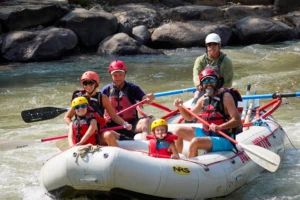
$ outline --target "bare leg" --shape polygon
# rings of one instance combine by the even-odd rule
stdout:
[[[133,132],[137,133],[141,132],[142,133],[141,138],[142,140],[146,140],[146,136],[149,135],[150,135],[150,121],[152,121],[148,118],[142,118],[144,119],[140,119],[137,124],[136,127],[135,131]]]
[[[176,147],[179,153],[182,153],[183,147],[183,140],[191,141],[195,136],[195,131],[193,127],[186,127],[182,126],[180,127],[176,127],[173,132],[173,134],[178,136],[178,138],[175,142]]]
[[[100,138],[100,142],[101,144],[105,144],[109,146],[113,146],[118,147],[117,139],[119,139],[119,134],[117,132],[113,131],[106,131],[102,133],[101,132]]]
[[[198,156],[198,149],[206,150],[207,151],[211,150],[212,146],[212,141],[210,137],[202,137],[198,138],[193,138],[190,145],[189,149],[188,158],[190,158]]]

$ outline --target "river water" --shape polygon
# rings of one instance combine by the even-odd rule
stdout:
[[[126,62],[128,70],[127,80],[141,86],[145,92],[160,92],[193,87],[192,78],[192,69],[195,58],[204,52],[204,48],[194,48],[190,49],[181,49],[164,51],[166,55],[122,57],[104,57],[85,55],[67,58],[63,60],[50,62],[21,64],[15,63],[8,65],[0,66],[0,92],[1,96],[0,123],[0,142],[8,142],[39,139],[67,134],[67,127],[63,122],[63,114],[51,120],[26,124],[22,119],[20,114],[22,110],[51,106],[62,108],[70,108],[70,100],[72,92],[80,87],[79,78],[84,71],[91,70],[96,71],[100,76],[101,87],[110,82],[111,80],[107,72],[107,66],[113,59],[120,59]],[[254,45],[243,47],[225,47],[224,52],[233,60],[235,74],[233,86],[239,89],[244,95],[247,83],[252,83],[252,90],[256,89],[259,94],[269,94],[276,91],[283,92],[297,92],[300,88],[300,41],[267,45]],[[14,200],[21,199],[31,200],[50,199],[40,189],[38,179],[39,171],[44,161],[59,152],[54,142],[44,142],[20,149],[0,152],[0,199]],[[285,155],[277,172],[273,173],[266,172],[227,197],[216,199],[247,200],[252,199],[271,200],[300,199],[300,152],[294,149],[287,139]],[[283,127],[292,143],[295,147],[300,149],[300,98],[288,98],[287,103],[279,108],[273,115]],[[174,109],[172,103],[174,98],[179,97],[188,101],[192,96],[191,92],[175,96],[160,97],[155,101]],[[158,110],[153,110],[146,106],[147,113],[151,113],[158,117],[165,114]]]

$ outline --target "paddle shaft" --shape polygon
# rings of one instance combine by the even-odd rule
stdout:
[[[293,93],[280,93],[266,94],[250,95],[242,96],[243,100],[252,99],[263,99],[274,98],[272,99],[278,98],[282,98],[287,97],[285,98],[292,97],[298,97],[300,96],[300,92],[297,92]]]
[[[278,155],[266,149],[256,146],[254,147],[256,148],[260,148],[258,149],[262,152],[258,152],[250,148],[246,145],[238,143],[238,142],[230,137],[226,134],[219,130],[216,130],[219,134],[231,141],[233,143],[237,145],[239,145],[246,151],[251,153],[249,155],[251,159],[254,159],[253,156],[254,155],[272,164],[278,168],[279,163],[277,163],[274,161],[265,156],[264,155],[263,153],[265,152],[269,154],[275,155],[273,156],[278,156]],[[204,124],[208,126],[210,125],[209,123],[201,118],[190,110],[184,106],[182,105],[181,107],[183,108],[189,113],[195,117]],[[270,169],[265,166],[265,164],[260,161],[256,161],[258,160],[255,158],[255,162],[260,165],[271,171]],[[280,160],[279,161],[280,163]]]
[[[3,151],[9,150],[22,148],[27,147],[34,144],[42,142],[46,142],[50,141],[63,139],[68,137],[68,135],[61,135],[63,136],[59,136],[47,138],[34,140],[28,140],[13,142],[4,143],[0,144],[0,150]],[[125,128],[122,126],[116,126],[118,127],[113,127],[102,129],[99,131],[102,132],[112,130],[119,130]]]
[[[186,107],[183,105],[180,106],[185,109],[187,112],[195,117],[200,121],[202,122],[200,123],[206,124],[204,125],[210,126],[210,124],[208,122],[201,118]],[[216,132],[217,132],[221,135],[229,140],[235,144],[238,144],[238,142],[234,140],[226,134],[223,132],[219,130],[216,130]]]

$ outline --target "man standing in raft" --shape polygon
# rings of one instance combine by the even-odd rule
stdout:
[[[177,149],[181,154],[183,147],[183,140],[191,141],[188,156],[190,158],[198,155],[198,149],[215,152],[216,151],[223,151],[232,150],[233,144],[227,139],[218,134],[215,130],[221,130],[225,133],[234,138],[236,134],[241,132],[241,125],[242,127],[241,118],[237,106],[237,100],[241,101],[241,97],[237,91],[232,89],[220,89],[219,84],[220,79],[218,73],[208,67],[200,73],[199,76],[201,90],[206,93],[197,102],[195,106],[191,108],[191,111],[196,114],[202,113],[199,116],[210,123],[210,127],[203,125],[203,129],[190,127],[177,127],[173,133],[178,136],[178,140],[176,142]],[[183,105],[183,101],[179,99],[175,99],[174,104],[179,110],[185,120],[192,120],[194,117],[183,108],[181,106]]]
[[[149,102],[153,101],[155,98],[153,94],[145,94],[140,87],[129,82],[125,81],[125,76],[127,73],[127,68],[124,62],[120,60],[115,60],[109,64],[108,71],[112,78],[113,83],[107,85],[100,91],[109,97],[109,100],[115,112],[119,112],[133,105],[138,101],[141,101],[147,98]],[[121,114],[122,119],[128,122],[133,125],[133,129],[131,131],[125,130],[117,131],[129,137],[133,138],[136,133],[142,132],[142,136],[141,139],[146,140],[146,136],[149,135],[150,129],[150,118],[138,118],[138,114],[135,108],[127,111]],[[117,123],[111,122],[106,125],[109,127],[115,127]]]
[[[177,138],[177,136],[172,134],[173,133],[168,132],[168,124],[166,120],[162,119],[157,119],[152,122],[151,128],[153,135],[148,135],[146,138],[150,140],[149,147],[149,155],[153,157],[179,159],[179,156],[174,142]]]
[[[215,70],[220,76],[220,81],[224,83],[223,84],[219,84],[224,87],[231,87],[232,85],[233,78],[234,74],[233,69],[232,62],[228,56],[222,52],[221,51],[221,39],[219,35],[215,33],[210,33],[212,34],[207,35],[206,40],[205,38],[206,53],[196,59],[194,64],[193,71],[193,78],[194,84],[197,89],[194,96],[195,99],[193,103],[195,104],[198,99],[204,94],[202,93],[201,92],[201,87],[198,75],[199,75],[200,72],[206,68],[211,68]]]

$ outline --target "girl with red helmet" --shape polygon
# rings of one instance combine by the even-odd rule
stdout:
[[[128,123],[118,116],[112,107],[107,96],[101,92],[97,92],[97,88],[99,85],[99,77],[97,73],[92,71],[88,71],[83,73],[81,77],[80,82],[83,88],[84,89],[74,91],[72,96],[72,100],[78,97],[83,96],[87,98],[89,104],[95,112],[92,114],[96,116],[99,127],[98,129],[101,133],[101,129],[105,124],[103,122],[104,114],[104,110],[106,110],[108,114],[114,122],[115,121],[118,125],[124,125],[125,129],[132,130],[132,125]],[[100,134],[99,144],[101,145],[118,146],[116,139],[120,139],[120,134],[114,131],[107,131]],[[69,109],[64,118],[65,123],[68,125],[72,122],[72,118],[75,114],[74,109]]]
[[[109,97],[109,100],[115,112],[119,112],[124,109],[133,105],[138,101],[142,101],[143,99],[147,99],[150,101],[154,100],[155,96],[151,93],[149,94],[145,94],[142,89],[138,86],[132,83],[125,81],[125,76],[127,73],[127,68],[124,62],[120,60],[114,60],[109,64],[108,68],[108,72],[111,76],[113,81],[111,84],[104,86],[101,92]],[[123,120],[127,121],[133,125],[133,130],[131,131],[124,130],[118,131],[128,137],[133,138],[136,133],[142,132],[142,139],[145,140],[147,135],[149,135],[150,127],[150,119],[146,118],[138,118],[137,110],[135,108],[129,110],[125,112],[120,115]],[[107,124],[110,128],[117,125],[113,121]]]
[[[233,96],[227,89],[219,89],[218,84],[218,73],[217,75],[213,69],[205,69],[199,74],[200,84],[207,93],[197,101],[196,105],[191,108],[192,112],[197,114],[201,113],[202,118],[210,123],[210,126],[203,126],[203,128],[183,127],[179,127],[173,133],[179,137],[176,143],[178,151],[182,153],[183,145],[183,140],[191,141],[188,156],[190,158],[198,155],[198,149],[209,151],[224,151],[231,150],[235,147],[230,141],[217,133],[216,130],[221,130],[229,135],[229,136],[234,137],[240,129],[242,124],[240,115]],[[181,106],[184,102],[180,99],[175,99],[174,104],[179,110],[185,120],[193,120],[194,117],[183,108]]]

